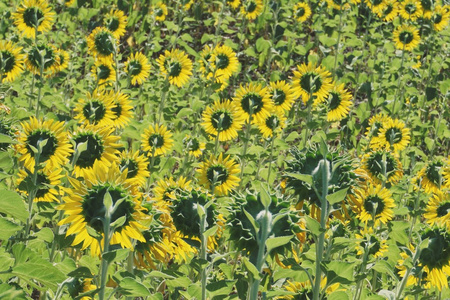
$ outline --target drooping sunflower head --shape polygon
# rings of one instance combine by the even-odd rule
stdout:
[[[136,186],[142,188],[146,183],[147,178],[150,176],[150,172],[148,170],[148,158],[137,151],[133,152],[123,151],[119,154],[118,162],[117,163],[121,173],[126,173],[126,177],[125,182],[131,186]]]
[[[101,58],[97,58],[95,62],[91,69],[91,72],[93,77],[97,82],[98,86],[107,85],[107,86],[112,85],[113,81],[114,83],[116,79],[116,72],[113,64],[114,64],[112,60],[108,59]]]
[[[158,2],[152,9],[152,14],[154,17],[156,21],[160,21],[160,22],[164,21],[166,17],[168,14],[168,10],[166,5],[162,2]]]
[[[360,189],[355,192],[356,196],[356,200],[354,210],[358,213],[358,217],[362,222],[366,223],[370,222],[374,222],[374,226],[377,226],[380,222],[385,224],[393,218],[393,212],[392,208],[394,208],[395,204],[390,191],[386,188],[381,185],[375,185],[369,184],[367,187]]]
[[[144,132],[141,136],[142,138],[141,142],[143,151],[146,151],[148,156],[153,157],[151,156],[156,156],[163,155],[170,151],[173,145],[172,133],[168,130],[165,125],[154,124],[156,125],[150,125]]]
[[[410,131],[403,122],[397,119],[389,120],[383,124],[383,127],[379,131],[379,133],[377,137],[372,138],[370,145],[372,149],[383,149],[392,150],[395,152],[401,151],[407,147],[410,141]]]
[[[118,40],[116,39],[111,31],[104,27],[96,27],[92,32],[87,38],[88,49],[93,56],[97,58],[101,58],[105,59],[112,60],[115,52],[118,45]]]
[[[135,239],[141,241],[145,241],[141,232],[145,227],[141,223],[146,217],[140,204],[141,196],[126,183],[126,173],[120,171],[117,164],[114,161],[108,168],[104,165],[96,164],[90,171],[86,172],[83,180],[79,181],[73,178],[69,178],[72,188],[67,190],[67,195],[64,199],[64,204],[58,207],[59,210],[63,210],[66,216],[58,225],[69,224],[66,235],[76,235],[72,245],[82,244],[82,249],[89,247],[92,255],[100,255],[100,245],[98,240],[89,234],[88,227],[96,232],[102,237],[101,243],[103,243],[106,225],[114,232],[110,243],[111,245],[118,244],[123,248],[133,249],[131,239]],[[112,211],[108,218],[108,211]]]
[[[295,101],[293,90],[290,83],[283,80],[282,81],[270,82],[269,92],[272,102],[274,109],[278,110],[284,113],[289,111]]]
[[[220,100],[216,100],[212,106],[208,106],[205,110],[202,115],[202,122],[201,124],[205,131],[212,136],[217,136],[218,134],[219,141],[229,141],[235,139],[238,135],[238,131],[241,130],[244,120],[242,116],[238,112],[233,104],[230,100],[226,100],[222,102]]]
[[[305,105],[311,100],[313,100],[315,105],[321,103],[325,100],[333,86],[332,83],[331,73],[323,68],[321,65],[317,67],[310,62],[308,65],[304,64],[297,66],[298,71],[294,71],[293,84],[293,88],[295,97],[300,97]]]
[[[204,185],[207,189],[212,190],[214,194],[219,196],[226,195],[238,186],[240,179],[236,176],[239,172],[238,164],[233,159],[228,156],[224,158],[221,152],[218,158],[212,156],[207,160],[202,163],[200,168],[196,169],[200,176],[200,184]]]
[[[0,43],[0,78],[1,78],[0,82],[6,82],[4,81],[12,82],[23,72],[23,68],[24,60],[25,56],[21,53],[22,48],[17,46],[11,42],[2,40]]]
[[[128,95],[123,93],[119,91],[115,93],[112,91],[109,92],[109,97],[113,99],[113,105],[112,109],[113,115],[112,119],[113,123],[116,128],[124,128],[132,119],[134,114],[133,109],[132,103]]]
[[[310,6],[305,2],[300,2],[296,4],[295,4],[293,8],[293,15],[294,17],[297,21],[302,23],[308,20],[312,13]]]
[[[104,126],[109,126],[113,124],[113,120],[114,114],[112,110],[114,104],[112,95],[104,90],[94,90],[92,94],[88,92],[84,98],[79,100],[74,110],[77,115],[73,118],[77,120],[82,124],[87,125],[96,125],[101,127]]]
[[[384,150],[378,150],[365,154],[361,162],[362,167],[367,173],[371,179],[375,184],[380,184],[384,181],[388,182],[392,184],[396,184],[400,180],[403,175],[402,166],[398,158],[392,152]]]
[[[420,2],[422,9],[422,13],[423,13],[422,17],[426,19],[430,19],[432,15],[432,11],[434,6],[435,6],[434,0],[420,0]]]
[[[193,137],[187,134],[183,140],[184,149],[187,149],[189,152],[189,154],[195,157],[200,157],[205,149],[206,145],[205,143],[200,141],[197,137]]]
[[[257,122],[257,125],[260,131],[264,138],[270,138],[281,132],[286,125],[287,118],[285,117],[284,113],[279,111],[280,110],[273,110],[269,115],[261,121]]]
[[[384,232],[375,234],[372,227],[366,227],[361,230],[359,234],[355,234],[357,241],[356,249],[357,251],[357,255],[362,255],[367,251],[368,256],[372,257],[377,258],[383,257],[388,250],[387,240],[384,236]]]
[[[449,185],[449,181],[444,174],[445,169],[449,167],[449,161],[446,159],[441,159],[439,158],[432,161],[429,161],[418,173],[414,180],[417,185],[424,189],[426,193],[438,193],[444,187]]]
[[[400,7],[400,11],[399,9],[400,16],[406,20],[409,20],[414,21],[418,18],[422,16],[423,12],[422,6],[420,1],[416,0],[406,0],[401,2]]]
[[[450,190],[446,190],[437,192],[429,199],[424,216],[426,219],[428,224],[432,226],[437,225],[435,226],[444,227],[450,232]]]
[[[449,22],[450,18],[450,10],[447,6],[443,6],[437,5],[432,12],[430,17],[433,27],[436,31],[440,31],[444,30],[447,26]]]
[[[239,67],[239,62],[234,51],[229,47],[225,45],[216,46],[212,52],[210,58],[210,64],[214,74],[214,76],[218,82],[224,82],[228,80],[232,75],[238,71]]]
[[[244,117],[247,122],[255,123],[261,121],[268,116],[273,107],[266,87],[258,83],[252,82],[244,86],[241,85],[239,89],[236,91],[236,95],[233,99],[233,103],[237,108],[239,114]]]
[[[136,53],[132,53],[131,55],[125,63],[125,69],[130,79],[132,84],[135,85],[139,84],[139,85],[143,84],[146,79],[148,78],[150,69],[151,67],[148,61],[148,58],[142,53],[138,52]]]
[[[169,83],[181,87],[188,82],[189,78],[192,74],[192,70],[193,66],[192,62],[189,58],[184,51],[177,49],[172,49],[169,53],[166,49],[164,54],[161,54],[157,61],[160,67],[161,73],[168,79]]]
[[[57,189],[61,184],[61,180],[64,176],[61,168],[57,167],[52,169],[42,169],[37,172],[36,181],[36,190],[33,202],[57,202],[61,201],[57,198],[63,193]],[[17,185],[18,190],[27,194],[31,193],[29,189],[34,187],[33,178],[33,174],[25,169],[21,169],[18,176]]]
[[[366,136],[370,138],[374,138],[379,136],[380,131],[385,123],[392,121],[392,118],[381,113],[378,114],[374,116],[372,116],[369,120],[369,125],[366,130]]]
[[[43,33],[51,30],[52,24],[54,21],[55,14],[48,5],[47,1],[43,0],[24,0],[19,7],[16,12],[12,14],[14,19],[14,23],[18,28],[22,32],[23,36],[34,39],[37,31],[39,33]]]
[[[417,47],[420,43],[420,41],[419,30],[413,26],[412,26],[404,24],[400,26],[393,32],[393,38],[396,48],[401,50],[410,51],[411,51]]]
[[[52,45],[40,45],[35,47],[34,47],[28,52],[26,60],[26,66],[32,73],[36,74],[40,74],[42,66],[42,70],[48,77],[56,73],[60,70],[60,60],[61,58],[56,48]]]
[[[114,36],[117,40],[118,39],[124,35],[126,31],[127,19],[127,17],[122,10],[116,10],[112,9],[105,17],[103,24]]]
[[[345,89],[345,83],[340,85],[334,85],[333,89],[329,93],[326,103],[327,113],[327,121],[332,122],[339,121],[345,118],[349,114],[352,103],[351,101],[352,97],[351,93]]]
[[[64,122],[59,122],[52,120],[45,121],[36,119],[35,117],[31,117],[29,121],[21,124],[23,129],[18,140],[18,152],[22,155],[18,160],[23,162],[25,168],[33,172],[36,165],[44,164],[46,168],[52,169],[67,163],[72,152],[72,148],[67,137],[67,134],[64,129]]]
[[[68,52],[62,49],[57,49],[56,51],[56,55],[59,56],[59,67],[58,71],[61,72],[67,69],[69,64],[70,57]]]

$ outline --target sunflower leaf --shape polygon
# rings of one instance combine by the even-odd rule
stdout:
[[[260,275],[256,267],[253,263],[251,263],[247,257],[243,257],[242,260],[243,263],[248,272],[249,272],[254,280],[258,280],[260,279]]]
[[[311,175],[305,174],[287,173],[286,175],[290,177],[292,177],[299,180],[304,182],[312,186],[313,178]]]
[[[141,283],[130,277],[125,277],[120,281],[119,286],[119,290],[123,295],[130,296],[141,297],[146,296],[150,296],[150,293],[148,289]]]
[[[25,223],[28,217],[28,213],[26,209],[23,201],[19,194],[15,192],[7,190],[0,190],[0,195],[2,195],[0,198],[0,212],[5,213],[20,221]]]
[[[330,204],[331,205],[332,205],[339,202],[343,201],[345,198],[346,197],[348,188],[343,189],[339,190],[338,191],[332,194],[326,196],[327,199]]]
[[[19,230],[22,228],[22,227],[1,217],[0,218],[0,229],[1,227],[0,234],[0,240],[7,240],[12,236]]]

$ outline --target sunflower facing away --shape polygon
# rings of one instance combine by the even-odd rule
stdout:
[[[125,69],[131,81],[131,85],[139,85],[143,84],[146,79],[148,78],[150,69],[151,67],[148,61],[148,58],[143,54],[139,52],[133,53],[131,55],[125,63]]]
[[[214,48],[210,57],[211,67],[214,71],[214,76],[218,82],[223,82],[229,79],[232,75],[238,71],[239,67],[239,62],[234,51],[229,47],[225,45],[221,45],[223,46],[218,46]]]
[[[56,51],[56,55],[59,56],[59,62],[58,71],[61,72],[67,69],[68,68],[70,56],[68,52],[62,49],[57,49]]]
[[[378,14],[382,12],[385,8],[387,3],[383,0],[366,0],[365,2],[367,6],[371,9],[374,14]]]
[[[222,152],[217,159],[212,154],[209,159],[203,162],[201,166],[197,171],[200,176],[200,184],[204,185],[208,189],[214,191],[214,194],[219,196],[226,195],[236,187],[238,186],[240,179],[236,176],[239,172],[239,168],[237,163],[232,159],[228,156],[224,158]]]
[[[447,26],[449,22],[450,18],[450,10],[448,7],[442,6],[439,5],[434,8],[430,17],[433,27],[436,31],[440,31],[444,30]]]
[[[172,134],[165,125],[154,124],[156,125],[150,125],[144,132],[141,136],[142,138],[141,142],[143,151],[146,151],[148,156],[152,157],[155,156],[163,155],[170,151],[173,145],[174,141],[172,138]]]
[[[382,128],[381,128],[377,137],[372,139],[370,143],[371,148],[376,149],[391,149],[395,152],[401,151],[405,149],[408,145],[410,141],[410,131],[401,120],[396,119],[394,120],[390,120],[384,123]]]
[[[23,36],[34,39],[37,31],[43,33],[51,30],[52,24],[54,21],[55,14],[48,5],[47,1],[43,0],[24,0],[21,5],[16,12],[12,14],[14,20],[14,24],[17,26],[18,30],[22,32]]]
[[[132,101],[129,98],[129,96],[119,91],[116,93],[110,90],[109,95],[113,100],[113,109],[112,107],[113,115],[112,122],[116,128],[124,128],[132,119],[134,114],[133,111]]]
[[[166,76],[169,82],[179,87],[181,87],[188,82],[189,78],[192,74],[192,70],[193,66],[191,61],[184,51],[176,49],[172,49],[170,52],[165,49],[164,56],[162,53],[157,60],[158,64],[159,64],[161,73]]]
[[[244,86],[241,85],[237,91],[235,97],[233,98],[233,102],[238,111],[239,115],[243,116],[246,121],[254,123],[260,122],[266,118],[269,114],[273,107],[270,97],[267,91],[267,88],[257,83],[252,82]]]
[[[163,178],[157,181],[155,186],[153,190],[154,199],[158,204],[159,206],[164,207],[168,204],[175,199],[177,191],[189,191],[192,189],[190,180],[183,176],[180,176],[176,181],[173,177],[167,178]]]
[[[131,186],[144,187],[147,179],[150,175],[148,168],[148,158],[145,156],[140,154],[139,151],[132,152],[122,151],[119,156],[118,163],[117,163],[121,173],[126,171],[126,177],[125,182]]]
[[[280,111],[284,113],[290,111],[291,108],[295,101],[295,100],[291,84],[283,80],[282,81],[270,82],[269,92],[272,102],[274,109]]]
[[[380,233],[375,234],[372,227],[366,227],[359,232],[355,234],[357,241],[356,247],[357,255],[363,255],[365,251],[368,251],[368,255],[372,256],[375,258],[379,258],[384,256],[388,249],[387,241],[383,234],[378,234]]]
[[[24,56],[21,52],[22,48],[17,46],[11,42],[2,40],[0,43],[0,83],[5,81],[12,82],[23,72]]]
[[[268,139],[274,136],[282,131],[286,124],[287,119],[284,115],[284,113],[279,111],[280,110],[272,110],[272,112],[266,118],[259,122],[257,122],[257,125],[260,131],[264,138]]]
[[[307,104],[310,99],[314,97],[314,104],[316,105],[323,102],[325,100],[333,86],[332,83],[331,73],[320,66],[317,67],[310,62],[308,65],[304,64],[296,66],[298,70],[293,72],[294,76],[292,80],[293,82],[292,86],[293,88],[295,97],[301,97],[304,104]]]
[[[236,109],[232,102],[230,100],[226,100],[222,102],[220,100],[216,100],[212,106],[207,106],[202,115],[202,121],[201,125],[208,134],[214,137],[218,135],[219,141],[229,141],[235,139],[238,135],[238,131],[241,130],[244,120],[242,116]]]
[[[302,23],[306,21],[311,15],[312,14],[310,6],[305,2],[300,2],[296,4],[295,4],[293,8],[293,13],[294,17],[297,21]]]
[[[59,202],[58,196],[60,195],[58,188],[61,184],[61,180],[64,176],[62,173],[61,175],[62,169],[58,167],[51,169],[44,169],[37,171],[36,182],[37,189],[35,197],[33,200],[35,202]],[[32,173],[28,173],[25,169],[21,169],[18,175],[17,186],[19,191],[26,193],[29,186],[33,184]]]
[[[393,33],[393,40],[395,44],[396,48],[400,50],[411,51],[417,47],[420,43],[420,41],[419,30],[415,27],[404,24],[398,27],[397,28]]]
[[[352,103],[351,101],[352,97],[351,93],[345,89],[345,83],[340,85],[334,85],[333,89],[331,89],[326,102],[327,112],[327,121],[332,122],[339,121],[345,118],[349,114]]]
[[[350,9],[350,4],[345,1],[347,0],[326,0],[327,3],[329,8],[336,10],[346,10]]]
[[[48,76],[55,74],[60,71],[60,61],[61,57],[58,54],[58,50],[52,45],[41,45],[32,48],[28,53],[26,60],[26,66],[32,73],[36,74],[40,74],[42,61],[43,61],[43,72]]]
[[[28,123],[21,123],[23,130],[18,140],[17,150],[22,156],[18,160],[23,162],[25,168],[33,172],[36,162],[35,160],[37,155],[34,151],[41,148],[41,152],[39,156],[39,164],[44,163],[47,169],[52,169],[67,163],[72,152],[72,147],[67,137],[67,134],[64,130],[64,122],[59,122],[52,120],[45,121],[36,119],[35,117],[31,117]]]
[[[381,129],[385,123],[392,121],[392,117],[386,116],[381,113],[377,114],[378,115],[372,116],[369,120],[369,125],[366,130],[366,136],[370,138],[373,138],[378,137]]]
[[[364,189],[360,189],[356,191],[355,204],[354,208],[357,213],[358,211],[358,217],[362,222],[366,223],[369,221],[374,221],[374,225],[377,226],[380,222],[385,224],[392,219],[394,215],[392,210],[395,206],[394,201],[389,190],[385,188],[380,185],[374,185],[370,184]]]
[[[199,69],[201,73],[201,74],[204,78],[209,79],[213,77],[213,72],[211,64],[211,57],[213,53],[213,49],[210,45],[205,45],[200,53],[200,57],[198,61],[199,63]]]
[[[206,145],[205,143],[200,141],[197,137],[193,137],[187,134],[183,140],[183,144],[184,148],[188,150],[190,155],[194,156],[195,157],[200,157],[205,149]]]
[[[436,225],[440,227],[445,227],[450,232],[450,190],[446,190],[444,191],[440,191],[434,194],[429,200],[426,209],[426,211],[423,216],[427,219],[427,223],[432,226]]]
[[[242,1],[241,10],[241,14],[246,18],[249,20],[253,20],[257,18],[263,11],[264,7],[263,0],[244,0]]]
[[[93,77],[97,83],[98,86],[106,85],[109,86],[113,84],[115,82],[116,78],[116,73],[113,61],[109,59],[107,59],[97,58],[95,62],[91,69],[91,72]]]
[[[414,180],[417,185],[424,189],[426,193],[438,193],[444,187],[449,184],[448,179],[444,176],[444,172],[445,168],[449,166],[448,160],[442,159],[437,159],[428,162],[418,173]]]
[[[160,22],[164,21],[166,17],[168,14],[168,10],[166,5],[162,2],[158,2],[152,9],[152,14],[155,18],[156,21],[160,21]]]
[[[363,168],[369,176],[372,181],[376,184],[381,184],[385,175],[387,177],[383,180],[392,184],[396,184],[403,176],[402,166],[398,158],[394,154],[389,151],[384,150],[374,151],[369,153],[365,154],[361,162]]]
[[[63,210],[66,217],[58,223],[59,225],[70,224],[65,236],[76,235],[72,245],[77,245],[82,244],[82,249],[90,248],[91,254],[95,256],[100,254],[102,245],[104,240],[105,226],[109,226],[121,217],[125,217],[123,224],[116,227],[112,235],[110,242],[111,245],[118,244],[123,248],[133,249],[132,240],[145,241],[141,231],[146,228],[141,223],[147,216],[143,213],[144,209],[139,203],[141,196],[130,187],[126,182],[127,173],[120,171],[115,161],[108,167],[97,164],[93,169],[85,173],[85,178],[81,181],[68,177],[72,188],[67,190],[67,195],[64,199],[64,203],[57,208]],[[116,209],[111,216],[110,224],[104,224],[106,216],[105,212],[107,208],[105,207],[104,200],[106,195],[110,196],[113,205],[118,204]],[[88,226],[103,236],[101,243],[88,233]]]
[[[418,18],[422,16],[423,12],[422,6],[419,0],[405,0],[400,3],[399,12],[400,15],[403,19],[408,20],[414,21]]]
[[[105,59],[112,60],[117,47],[118,47],[118,40],[114,37],[113,33],[104,27],[96,27],[92,32],[87,38],[87,43],[89,51],[91,55],[97,58],[101,58]]]
[[[126,31],[127,19],[127,17],[122,10],[116,10],[112,9],[105,17],[104,21],[103,22],[104,27],[111,31],[111,32],[117,40],[118,39],[124,35]]]
[[[104,90],[94,90],[92,94],[88,92],[84,98],[79,100],[74,110],[76,114],[75,118],[80,124],[89,125],[96,125],[101,127],[104,126],[109,126],[113,124],[113,120],[114,114],[112,110],[114,106],[113,97],[111,97],[111,93],[109,93]]]

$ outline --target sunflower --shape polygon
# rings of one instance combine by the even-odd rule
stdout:
[[[160,21],[160,22],[164,21],[167,15],[168,15],[168,11],[167,7],[164,3],[160,2],[158,2],[152,9],[152,13],[154,16],[156,21]]]
[[[13,82],[23,71],[24,56],[21,52],[22,48],[17,46],[9,41],[0,41],[0,83],[6,81]]]
[[[161,54],[157,61],[160,67],[160,70],[163,75],[167,77],[170,83],[180,87],[184,85],[188,82],[189,78],[192,74],[192,61],[188,57],[184,51],[176,49],[172,49],[169,53],[166,49],[164,55]]]
[[[89,247],[92,255],[95,256],[100,254],[100,248],[104,243],[105,226],[109,226],[120,218],[126,218],[121,225],[115,226],[110,243],[112,245],[119,244],[123,248],[133,249],[131,238],[141,241],[145,241],[141,231],[146,227],[140,224],[147,216],[143,212],[144,208],[139,203],[141,196],[131,188],[131,187],[126,181],[127,173],[121,171],[114,161],[109,167],[100,164],[96,164],[93,169],[85,173],[85,177],[81,181],[68,177],[72,188],[67,190],[67,195],[64,199],[64,203],[57,208],[63,210],[66,217],[57,224],[60,225],[70,224],[66,232],[66,236],[75,235],[72,245],[77,245],[82,243],[82,249]],[[111,209],[105,206],[105,198],[108,194],[115,208],[110,218],[110,224],[103,224],[106,220],[106,210]],[[88,226],[103,236],[100,242],[88,233]]]
[[[374,14],[378,14],[382,12],[385,8],[386,6],[386,2],[383,0],[365,0],[366,5],[371,9]]]
[[[442,188],[449,184],[448,180],[444,177],[444,170],[447,165],[447,168],[449,164],[448,160],[438,159],[433,160],[435,161],[431,161],[419,171],[417,175],[414,179],[415,183],[424,189],[426,193],[436,193],[440,192],[441,188]]]
[[[72,157],[74,161],[74,168],[73,172],[76,177],[83,177],[92,170],[95,165],[102,165],[107,167],[111,165],[111,163],[117,160],[118,149],[121,145],[117,143],[120,139],[120,136],[111,135],[115,128],[111,127],[98,127],[90,125],[79,127],[77,131],[72,134],[71,139],[75,147],[75,159]]]
[[[14,20],[14,24],[18,27],[18,30],[22,32],[23,36],[34,39],[37,31],[43,33],[51,30],[54,20],[55,14],[48,5],[47,1],[43,0],[24,0],[21,5],[16,12],[12,14]]]
[[[422,8],[422,17],[425,19],[429,19],[431,18],[434,5],[433,0],[419,0],[421,4]]]
[[[174,140],[172,138],[172,134],[165,125],[155,124],[157,125],[150,125],[144,132],[141,136],[142,138],[141,142],[143,151],[146,151],[150,157],[162,155],[170,151],[173,145]]]
[[[209,45],[205,45],[203,49],[200,53],[199,64],[199,69],[201,73],[204,78],[209,79],[213,77],[213,72],[211,64],[211,58],[214,49],[210,46]]]
[[[403,25],[399,26],[393,33],[393,39],[395,43],[396,48],[402,50],[408,51],[412,51],[414,49],[420,44],[420,40],[419,31],[416,27],[403,24]]]
[[[264,138],[269,139],[267,138],[271,138],[282,131],[286,124],[287,119],[284,115],[284,113],[278,110],[272,110],[272,112],[266,118],[259,122],[257,122],[257,125],[260,131]]]
[[[56,51],[56,55],[59,56],[59,66],[58,71],[61,72],[68,68],[68,65],[70,57],[68,52],[62,49],[57,49]]]
[[[391,117],[383,115],[384,114],[380,113],[369,119],[369,125],[366,130],[366,136],[372,138],[378,137],[380,132],[381,128],[383,128],[383,125],[393,120]]]
[[[99,58],[107,59],[112,60],[117,47],[118,47],[118,40],[114,37],[113,33],[104,27],[96,27],[92,32],[87,38],[87,42],[88,48],[91,54],[98,59]]]
[[[192,189],[190,180],[183,176],[181,176],[175,181],[173,177],[167,178],[163,178],[159,180],[153,190],[154,195],[156,203],[161,206],[164,207],[171,202],[176,198],[176,191],[189,191]]]
[[[74,111],[77,115],[73,118],[81,124],[88,125],[96,125],[101,127],[105,126],[109,126],[113,124],[114,113],[112,109],[113,109],[114,105],[114,99],[111,94],[103,90],[95,90],[91,93],[87,92],[85,99],[79,99]]]
[[[225,159],[221,152],[218,159],[211,155],[207,161],[202,162],[201,167],[197,171],[200,176],[200,184],[204,184],[206,188],[214,191],[214,194],[219,196],[226,195],[236,187],[237,187],[240,180],[235,174],[239,174],[239,168],[237,163],[232,159],[228,155]]]
[[[112,9],[105,17],[103,24],[113,35],[116,39],[118,39],[124,35],[126,31],[127,21],[127,17],[122,10],[116,10]]]
[[[327,3],[329,8],[334,9],[339,11],[340,10],[346,10],[350,9],[350,4],[348,3],[344,0],[326,0]]]
[[[184,139],[183,138],[183,143],[184,149],[188,150],[190,155],[197,157],[201,156],[203,152],[205,149],[206,144],[203,142],[199,141],[199,139],[195,137],[191,137],[190,135],[186,135]]]
[[[188,11],[191,7],[193,3],[194,5],[194,0],[182,0],[180,1],[182,6],[185,11]]]
[[[59,202],[58,196],[62,195],[61,194],[57,187],[61,185],[61,178],[63,178],[62,169],[58,167],[50,169],[42,169],[37,172],[36,177],[36,186],[35,184],[36,191],[35,198],[32,200],[35,202]],[[30,192],[30,186],[34,186],[33,181],[33,174],[24,168],[19,171],[17,183],[18,190],[27,194]]]
[[[315,105],[321,103],[325,100],[333,86],[332,83],[331,73],[323,68],[322,66],[317,67],[310,62],[308,65],[304,64],[297,66],[298,71],[294,71],[293,85],[294,95],[296,97],[301,97],[304,104],[307,104],[310,98],[315,97],[314,102]]]
[[[372,149],[393,149],[394,152],[402,151],[407,147],[410,141],[410,129],[406,128],[404,123],[397,119],[393,119],[395,120],[390,120],[383,124],[383,127],[381,128],[377,137],[371,140],[370,145]]]
[[[372,181],[376,184],[381,184],[383,180],[392,184],[397,184],[403,175],[402,166],[400,161],[394,154],[389,151],[383,150],[379,150],[377,151],[373,151],[364,155],[361,162],[362,166],[362,169],[366,171]],[[386,178],[384,179],[384,175]]]
[[[241,114],[237,110],[233,104],[230,100],[226,100],[222,102],[220,100],[216,100],[212,106],[207,106],[202,115],[202,121],[201,125],[207,133],[213,136],[217,136],[218,134],[219,141],[229,141],[235,139],[238,135],[238,131],[241,130],[244,120]]]
[[[225,45],[215,47],[211,54],[210,61],[211,63],[211,67],[214,71],[214,76],[218,82],[223,82],[229,79],[232,75],[238,71],[239,67],[239,62],[234,51],[229,47]]]
[[[416,0],[405,0],[400,3],[399,12],[400,16],[406,20],[408,20],[415,21],[415,20],[423,15],[423,10],[420,1]]]
[[[385,224],[392,219],[394,215],[392,210],[395,206],[394,201],[389,190],[385,188],[380,185],[375,185],[370,184],[364,189],[360,189],[355,192],[355,197],[354,210],[358,213],[357,217],[363,222],[366,223],[369,221],[374,221],[374,225],[377,226],[380,222]]]
[[[233,9],[237,9],[240,5],[241,4],[241,0],[226,0],[227,5],[231,6]]]
[[[270,97],[267,91],[267,88],[257,83],[252,82],[246,86],[242,86],[236,91],[236,95],[233,99],[233,102],[239,113],[247,122],[250,122],[250,118],[254,123],[264,120],[269,114],[273,107]]]
[[[60,56],[57,49],[52,45],[39,45],[41,46],[34,47],[28,52],[26,60],[26,65],[29,70],[34,74],[40,74],[41,70],[41,65],[43,61],[43,72],[50,76],[59,72],[60,68]]]
[[[24,162],[24,167],[32,172],[34,172],[35,165],[44,163],[46,168],[53,169],[68,162],[70,155],[73,151],[68,139],[67,134],[64,130],[64,122],[59,122],[52,120],[45,121],[36,119],[35,117],[30,117],[29,122],[21,124],[24,129],[18,139],[19,145],[18,143],[17,149],[21,156],[18,160]],[[35,161],[37,154],[35,151],[41,149],[38,162]]]
[[[143,84],[148,77],[151,66],[148,61],[148,58],[143,54],[139,52],[133,53],[131,55],[125,63],[125,68],[127,73],[131,80],[131,84],[135,85],[139,85]]]
[[[150,175],[149,171],[147,170],[148,166],[148,158],[143,155],[140,155],[139,151],[131,152],[123,151],[119,154],[118,163],[117,163],[121,173],[126,171],[126,178],[125,182],[131,186],[144,187],[147,179]]]
[[[382,11],[376,14],[381,18],[383,18],[384,21],[388,22],[392,22],[397,16],[399,12],[399,3],[395,0],[385,0],[386,5],[384,7]]]
[[[427,223],[432,226],[436,225],[440,227],[446,227],[448,232],[450,229],[450,190],[444,191],[439,191],[432,196],[429,200],[426,209],[426,211],[423,216],[427,219]]]
[[[327,121],[332,122],[339,121],[348,116],[352,102],[351,103],[352,96],[350,92],[345,89],[345,83],[340,85],[334,85],[333,89],[331,89],[326,102],[327,112],[328,110],[327,117]]]
[[[241,10],[241,14],[245,16],[248,20],[253,20],[257,18],[263,11],[264,7],[263,1],[261,0],[243,0],[242,3]]]
[[[450,18],[450,10],[444,6],[439,5],[434,8],[430,17],[433,27],[436,31],[440,31],[444,30],[447,26],[449,22]]]
[[[63,0],[65,6],[68,7],[72,6],[75,2],[75,0]]]
[[[293,8],[293,13],[294,17],[298,22],[302,22],[302,23],[308,20],[308,19],[312,14],[311,8],[310,7],[307,3],[303,2],[298,2],[300,3],[295,4]]]
[[[123,128],[132,120],[133,116],[133,107],[128,95],[120,92],[115,93],[110,90],[109,95],[113,100],[113,105],[112,110],[113,114],[112,121],[116,128]]]
[[[290,292],[292,294],[275,297],[274,299],[278,300],[287,299],[285,300],[308,299],[313,299],[313,290],[310,281],[306,281],[302,282],[286,280],[282,288],[286,291]],[[337,290],[341,284],[337,283],[334,283],[327,285],[327,277],[322,277],[320,284],[322,290],[326,288],[325,293],[330,294]],[[326,299],[326,295],[324,298]]]
[[[83,279],[79,278],[72,278],[74,279],[70,281],[70,288],[68,288],[69,295],[74,299],[85,300],[93,300],[94,298],[90,296],[84,296],[80,298],[79,295],[92,291],[96,290],[97,286],[93,283],[93,279],[91,278],[87,278]],[[73,1],[75,0],[70,0]]]
[[[282,112],[286,112],[290,110],[295,100],[291,84],[283,80],[282,81],[270,82],[269,91],[273,106],[274,109]]]
[[[363,255],[366,250],[368,251],[368,255],[372,256],[375,258],[385,257],[384,256],[388,249],[387,241],[382,234],[381,236],[379,233],[375,234],[372,227],[366,227],[360,231],[360,234],[356,233],[355,236],[357,240],[356,251],[357,249],[357,255]]]
[[[116,73],[114,65],[112,60],[108,59],[101,58],[97,58],[95,62],[91,69],[91,72],[93,77],[97,82],[97,86],[108,85],[106,86],[112,85],[113,81],[114,83],[116,79]]]

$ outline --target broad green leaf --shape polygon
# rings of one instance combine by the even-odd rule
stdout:
[[[243,257],[242,260],[242,261],[244,265],[247,270],[255,280],[259,280],[260,279],[260,275],[256,267],[253,263],[251,263],[247,257]],[[253,249],[256,251],[257,251],[257,249]]]
[[[0,190],[0,212],[7,214],[24,223],[25,223],[28,217],[28,213],[25,206],[24,202],[20,196],[15,192],[7,190]]]
[[[305,216],[306,224],[306,228],[312,233],[316,236],[319,236],[323,230],[321,227],[320,223],[316,220],[308,216]]]
[[[215,235],[218,229],[218,226],[216,225],[208,229],[204,232],[204,234],[206,237],[213,236]]]
[[[190,279],[188,277],[184,276],[179,276],[181,277],[177,277],[174,279],[166,280],[166,283],[168,287],[173,289],[178,288],[186,288],[192,283]]]
[[[165,273],[158,271],[153,271],[148,274],[149,277],[155,277],[167,279],[175,279],[175,276]]]
[[[296,281],[300,282],[304,282],[309,280],[307,274],[304,270],[299,270],[298,268],[292,267],[292,269],[278,269],[274,272],[273,276],[273,280],[276,281],[281,279],[290,278],[294,279]]]
[[[40,240],[44,241],[48,243],[50,243],[52,242],[54,238],[54,234],[52,230],[48,227],[45,227],[43,228],[35,234],[38,238]]]
[[[2,217],[0,217],[0,229],[1,227],[0,234],[0,240],[4,240],[3,241],[7,240],[12,236],[18,231],[23,228],[20,226],[10,221],[5,219]]]
[[[198,284],[194,284],[190,285],[187,289],[188,294],[193,298],[191,299],[201,299],[202,297],[202,289],[199,283]]]
[[[264,207],[267,208],[269,207],[272,201],[271,197],[268,192],[265,188],[266,187],[261,186],[260,196],[260,200]]]
[[[4,283],[0,285],[0,299],[5,300],[26,300],[27,298],[23,290],[17,290],[15,286]]]
[[[93,276],[90,269],[86,267],[82,266],[83,267],[79,267],[73,271],[67,274],[67,276],[77,278],[93,278]]]
[[[243,210],[243,211],[249,221],[252,225],[256,233],[260,232],[259,231],[259,227],[260,227],[258,223],[255,220],[251,214],[249,213],[244,209]]]
[[[353,274],[353,270],[356,264],[345,262],[336,261],[332,261],[324,265],[325,266],[327,277],[327,286],[335,283],[348,284],[352,283],[354,279]]]
[[[327,199],[330,204],[331,205],[332,205],[339,202],[343,201],[345,198],[346,197],[348,188],[344,188],[346,189],[342,189],[332,194],[326,196]]]
[[[142,297],[146,296],[150,296],[150,292],[149,291],[143,284],[138,282],[134,279],[130,277],[125,277],[120,281],[119,286],[119,291],[126,296]]]
[[[271,252],[272,250],[282,246],[288,243],[294,237],[292,236],[282,236],[278,237],[268,238],[266,242],[267,252]]]
[[[0,143],[8,143],[6,144],[18,143],[14,140],[9,136],[4,134],[0,134]]]
[[[336,291],[328,295],[327,296],[327,300],[346,300],[350,299],[348,294],[346,292],[342,291]]]
[[[219,296],[225,296],[230,294],[231,293],[236,282],[236,280],[221,280],[219,281],[210,283],[206,286],[209,295],[211,298]]]
[[[287,173],[286,175],[302,181],[310,185],[312,185],[313,181],[313,177],[311,175],[305,174]]]

